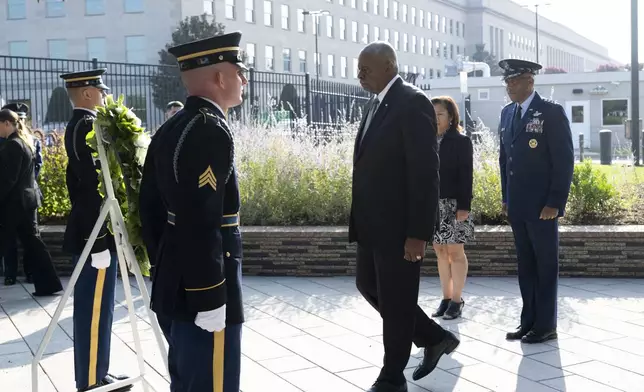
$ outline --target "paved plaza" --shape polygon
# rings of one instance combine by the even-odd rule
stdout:
[[[476,278],[468,279],[464,295],[466,303],[462,320],[440,321],[448,329],[461,337],[461,344],[455,353],[442,359],[432,375],[411,383],[411,372],[419,360],[420,350],[414,347],[407,371],[410,392],[460,392],[507,391],[530,392],[562,391],[581,392],[644,391],[644,279],[561,279],[559,293],[559,341],[548,344],[530,345],[504,341],[505,332],[516,328],[521,304],[516,278]],[[352,277],[315,278],[245,277],[244,286],[247,321],[244,328],[241,391],[246,392],[360,392],[369,387],[379,372],[383,356],[381,321],[378,314],[359,296]],[[0,391],[5,392],[31,392],[31,361],[61,297],[35,299],[29,295],[33,285],[19,284],[11,287],[0,286]],[[70,299],[45,354],[40,370],[40,392],[74,392],[72,306]],[[113,331],[111,372],[134,375],[138,370],[132,334],[122,288],[119,284]],[[168,378],[137,290],[134,289],[148,379],[157,391],[169,391]],[[438,278],[423,278],[419,303],[429,314],[441,299]],[[140,392],[144,388],[138,383],[133,390]]]

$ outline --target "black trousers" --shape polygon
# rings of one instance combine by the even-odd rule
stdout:
[[[18,242],[17,238],[8,241],[8,245],[4,253],[4,274],[5,278],[10,278],[17,279],[18,263]],[[26,256],[25,258],[26,252],[23,256],[23,270],[25,277],[32,274],[31,268],[30,261]],[[38,224],[37,221],[37,212],[34,216],[34,224],[36,228]]]
[[[36,293],[43,295],[53,294],[63,289],[62,285],[53,265],[52,259],[45,245],[41,239],[38,227],[36,221],[36,210],[14,217],[0,225],[0,254],[4,255],[15,243],[15,237],[19,239],[24,249],[24,258],[30,261],[30,268],[33,275],[33,279]]]
[[[420,279],[420,268],[421,262],[411,262],[404,259],[404,247],[400,246],[389,249],[374,249],[358,245],[356,284],[358,289],[366,300],[379,312],[383,320],[384,365],[378,379],[401,385],[405,380],[403,372],[409,360],[412,342],[419,347],[428,347],[440,343],[446,335],[445,330],[427,316],[417,303]]]
[[[538,332],[546,332],[557,328],[557,303],[559,264],[559,248],[558,219],[553,220],[521,221],[512,221],[511,226],[513,231],[518,261],[518,278],[523,304],[521,316],[521,326],[528,329],[533,329]]]

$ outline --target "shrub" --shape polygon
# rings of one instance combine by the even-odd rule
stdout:
[[[63,137],[59,138],[53,138],[53,144],[49,146],[43,145],[43,163],[38,181],[43,195],[43,202],[39,212],[41,223],[55,223],[63,221],[69,214],[71,207],[66,184],[66,175],[67,157],[64,146]]]
[[[605,223],[614,219],[623,206],[618,190],[608,179],[607,175],[598,167],[592,164],[592,160],[588,159],[582,163],[575,165],[569,198],[566,214],[566,221],[573,223]]]

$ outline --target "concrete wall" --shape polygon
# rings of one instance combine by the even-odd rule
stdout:
[[[605,73],[582,73],[537,75],[536,80],[536,89],[539,94],[554,100],[566,107],[566,103],[581,101],[586,101],[589,105],[588,110],[590,133],[590,147],[586,141],[586,147],[596,152],[599,148],[599,131],[603,129],[609,129],[613,131],[613,145],[618,148],[630,145],[624,138],[624,125],[603,125],[603,100],[626,99],[628,103],[628,110],[627,117],[630,118],[630,109],[631,85],[629,72],[607,72]],[[468,89],[471,96],[471,117],[482,122],[493,130],[498,128],[501,109],[509,102],[503,85],[499,77],[468,79]],[[461,102],[462,97],[458,78],[444,78],[444,79],[432,81],[430,95],[449,95]],[[644,119],[644,72],[640,72],[640,117]],[[593,89],[604,92],[600,94],[593,93]],[[582,89],[581,93],[573,93],[577,89]],[[575,133],[574,138],[579,138]]]

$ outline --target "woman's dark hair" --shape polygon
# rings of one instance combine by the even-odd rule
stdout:
[[[460,116],[458,106],[454,99],[449,96],[439,96],[431,99],[431,103],[434,105],[440,104],[440,105],[444,106],[452,120],[451,121],[450,128],[447,130],[455,130],[459,132],[463,132],[463,128],[460,125]]]

